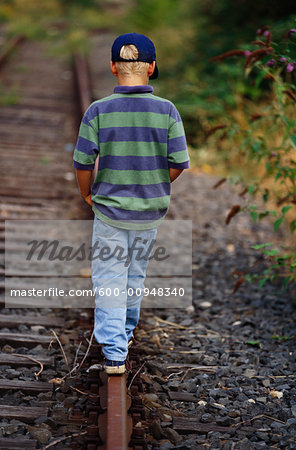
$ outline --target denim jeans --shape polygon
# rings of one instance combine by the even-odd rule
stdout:
[[[92,267],[92,278],[93,288],[96,292],[95,298],[94,335],[98,343],[103,345],[104,356],[109,360],[122,361],[126,360],[128,341],[131,337],[139,319],[141,301],[143,297],[145,274],[158,228],[147,230],[125,230],[110,225],[102,221],[95,216],[93,227],[92,246],[93,250]]]

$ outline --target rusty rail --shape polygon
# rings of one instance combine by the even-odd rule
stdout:
[[[93,97],[92,96],[92,92],[89,71],[87,59],[83,56],[79,54],[74,54],[74,67],[76,78],[77,87],[79,104],[81,114],[82,116],[92,101]]]
[[[126,385],[126,375],[108,377],[108,384],[107,391],[108,395],[107,404],[107,433],[106,450],[127,450],[131,432],[131,420],[128,416],[127,390]]]
[[[20,35],[19,35],[10,39],[3,47],[3,48],[0,53],[0,69],[5,64],[7,60],[10,55],[24,39],[24,37]]]
[[[91,81],[88,62],[86,58],[79,54],[74,54],[73,58],[76,83],[78,96],[79,107],[81,118],[85,112],[90,104],[93,100],[92,92]],[[94,182],[98,168],[98,157],[95,163],[95,167],[93,171],[92,178]]]

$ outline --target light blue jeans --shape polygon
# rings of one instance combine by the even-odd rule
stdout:
[[[98,343],[102,344],[104,356],[108,359],[115,361],[125,361],[128,351],[127,346],[139,319],[141,301],[143,297],[144,282],[148,263],[156,236],[157,228],[146,230],[127,230],[114,227],[102,221],[95,216],[93,226],[92,247],[93,251],[92,260],[92,281],[95,292],[94,335]]]

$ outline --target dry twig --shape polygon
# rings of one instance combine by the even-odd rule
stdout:
[[[78,367],[77,371],[79,371],[83,364],[89,352],[92,342],[94,333],[94,329],[93,329],[90,340],[87,350],[81,362]]]
[[[135,374],[132,379],[127,389],[130,390],[130,388],[134,380],[139,373],[146,363],[146,361],[144,361],[144,362]]]
[[[254,417],[238,423],[237,424],[233,424],[230,426],[235,427],[237,426],[245,423],[249,421],[254,421],[252,420],[260,419],[262,417],[268,418],[268,419],[284,424],[286,423],[276,418],[274,418],[270,416],[263,414],[261,414]]]
[[[183,326],[169,321],[167,321],[158,317],[159,316],[154,316],[154,318],[158,321],[162,323],[165,323],[171,326],[173,326],[177,328],[183,329],[187,329],[188,327]]]
[[[76,351],[76,352],[73,364],[73,369],[76,365],[76,363],[78,355],[82,342],[81,340],[80,342]]]
[[[56,445],[57,444],[70,438],[81,436],[86,434],[88,432],[86,431],[85,431],[81,433],[74,433],[74,434],[57,439],[44,447],[43,446],[41,450],[45,450],[51,447]]]
[[[54,335],[58,342],[60,346],[64,359],[69,372],[70,372],[70,367],[65,353],[62,345],[56,333],[52,328],[51,331]]]
[[[34,362],[35,362],[40,365],[40,369],[39,372],[34,374],[37,380],[38,380],[38,376],[42,373],[43,369],[44,368],[43,363],[42,363],[39,361],[29,356],[21,354],[12,353],[13,356],[23,357],[28,359]]]
[[[213,187],[213,189],[216,189],[225,182],[226,182],[226,178],[223,178],[221,179],[216,183],[215,184]]]

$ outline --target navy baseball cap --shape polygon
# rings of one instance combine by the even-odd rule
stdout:
[[[111,53],[111,60],[114,62],[120,61],[131,62],[140,61],[144,62],[151,63],[156,60],[155,46],[151,40],[147,37],[141,34],[135,33],[128,33],[119,36],[115,40],[112,46]],[[131,44],[136,46],[138,50],[138,59],[125,59],[120,56],[120,51],[123,45],[131,45]],[[156,79],[158,76],[158,68],[155,63],[155,69],[153,73],[149,78],[152,79]]]

